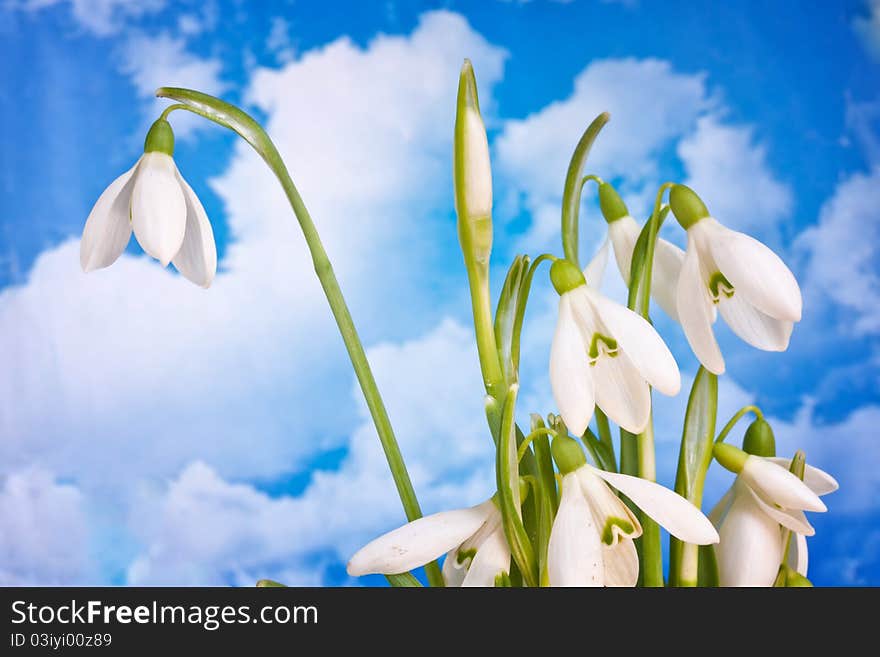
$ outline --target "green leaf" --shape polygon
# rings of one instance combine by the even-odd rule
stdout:
[[[603,127],[610,120],[610,114],[603,112],[589,125],[579,141],[572,156],[567,173],[564,187],[562,207],[562,237],[564,252],[567,259],[580,268],[578,256],[578,219],[580,207],[583,173],[590,150],[594,141]]]
[[[285,588],[288,586],[273,580],[267,579],[262,579],[256,582],[256,587],[261,588],[268,588],[281,587]]]
[[[386,578],[392,587],[422,587],[422,585],[410,572],[405,573],[386,575]]]
[[[700,367],[694,380],[689,397],[683,430],[675,487],[675,491],[700,509],[706,474],[711,463],[715,432],[718,393],[717,376]],[[697,584],[699,555],[696,545],[687,544],[670,537],[670,583],[675,586],[693,586]]]
[[[534,551],[522,521],[516,436],[516,427],[514,419],[518,385],[514,384],[509,387],[504,404],[500,434],[497,446],[496,465],[496,480],[498,491],[498,499],[503,521],[504,530],[513,559],[521,571],[523,579],[528,586],[538,586],[538,577]]]
[[[524,255],[517,255],[509,269],[500,294],[495,316],[494,327],[495,337],[502,369],[505,379],[508,384],[517,382],[517,364],[514,354],[514,329],[517,312],[520,302],[520,296],[523,289],[523,281],[529,270],[530,258]]]

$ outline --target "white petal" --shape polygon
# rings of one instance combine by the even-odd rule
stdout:
[[[548,547],[548,575],[550,585],[556,587],[583,586],[604,586],[604,572],[602,547],[599,535],[575,474],[570,473],[563,477],[560,505],[552,527]]]
[[[808,569],[808,556],[807,541],[806,537],[800,534],[793,534],[791,538],[787,560],[787,564],[802,576],[806,577]]]
[[[607,328],[622,350],[643,377],[650,384],[665,395],[674,395],[679,392],[681,384],[679,369],[670,351],[662,339],[650,323],[636,313],[587,288],[582,288],[597,311],[601,322]]]
[[[808,488],[806,484],[796,476],[780,465],[762,457],[751,455],[746,460],[739,477],[751,488],[757,492],[766,503],[778,505],[785,508],[790,509],[824,512],[828,509],[815,493]]]
[[[605,413],[610,418],[622,428],[636,434],[644,430],[650,418],[651,400],[649,386],[630,360],[625,352],[621,351],[615,357],[601,356],[591,368],[595,387],[596,403]]]
[[[499,527],[477,548],[477,552],[462,583],[461,587],[494,587],[496,576],[502,573],[509,573],[511,554],[504,533],[503,527]]]
[[[687,542],[702,545],[718,542],[718,533],[705,515],[691,503],[676,493],[656,483],[637,477],[600,470],[588,465],[582,466],[587,468],[627,496],[633,503],[677,538]]]
[[[779,525],[759,509],[749,495],[737,495],[719,531],[720,543],[715,549],[718,562],[720,582],[721,586],[756,586],[767,587],[772,586],[780,565],[783,547]]]
[[[451,588],[456,588],[461,586],[467,573],[467,570],[469,566],[470,558],[465,559],[462,563],[458,563],[458,555],[459,549],[455,547],[447,553],[442,569],[442,573],[445,586]]]
[[[815,530],[807,519],[803,511],[796,509],[783,509],[768,503],[760,497],[760,495],[746,485],[747,494],[754,496],[754,500],[757,506],[766,514],[782,526],[797,533],[811,536],[815,534]]]
[[[472,508],[442,512],[417,519],[374,540],[359,550],[348,563],[347,572],[353,576],[377,573],[384,574],[394,574],[406,572],[431,561],[463,543],[466,539],[479,530],[495,506],[491,500]]]
[[[697,248],[695,243],[696,239],[689,231],[688,245],[679,279],[676,300],[676,306],[681,324],[692,350],[704,367],[714,374],[722,374],[725,369],[724,361],[712,330],[713,314],[713,306],[707,285],[703,280],[700,270]]]
[[[591,287],[599,289],[603,279],[608,257],[609,243],[607,238],[583,272],[584,278]]]
[[[654,268],[652,278],[651,294],[654,299],[667,315],[675,321],[679,322],[679,315],[677,309],[677,289],[685,252],[677,246],[659,237],[655,245]]]
[[[839,487],[838,482],[830,475],[822,470],[805,463],[804,482],[814,493],[821,496],[836,491]],[[766,459],[778,464],[787,470],[790,470],[791,459],[782,457],[769,457]]]
[[[729,510],[734,498],[734,488],[732,485],[711,511],[708,517],[710,521],[717,528],[720,526]]]
[[[783,351],[787,349],[793,328],[793,322],[786,320],[780,320],[772,317],[762,312],[750,304],[744,296],[737,291],[731,298],[723,297],[718,305],[719,312],[735,334],[752,346],[767,351]]]
[[[773,317],[795,322],[800,321],[802,312],[802,299],[800,289],[793,274],[779,257],[769,248],[757,240],[745,234],[727,228],[712,220],[712,238],[709,243],[713,258],[726,278],[731,282],[737,293],[741,293],[749,302],[763,312]]]
[[[136,165],[113,181],[98,198],[87,219],[83,232],[80,248],[80,260],[83,271],[88,272],[111,265],[125,249],[130,239],[131,232],[130,209],[131,195],[133,187],[133,176],[138,165]]]
[[[179,272],[192,282],[204,288],[209,287],[215,276],[217,265],[217,253],[212,228],[206,213],[200,201],[192,189],[178,172],[177,178],[183,191],[186,204],[186,225],[184,239],[179,251],[172,261]]]
[[[586,348],[583,342],[580,331],[575,322],[571,304],[571,294],[567,293],[560,296],[558,321],[551,348],[550,363],[550,379],[553,395],[561,416],[569,430],[576,435],[583,434],[593,415],[595,405],[594,388]]]
[[[642,528],[638,519],[632,511],[613,491],[604,480],[595,475],[590,468],[579,468],[576,473],[584,497],[591,511],[595,525],[599,532],[602,543],[607,546],[616,545],[622,541],[638,538],[642,533]]]
[[[143,154],[134,184],[131,207],[132,224],[137,240],[146,253],[159,260],[164,266],[168,264],[181,248],[186,228],[186,203],[181,186],[178,180],[176,167],[172,158],[164,153],[151,152]]]
[[[633,252],[640,232],[638,224],[632,216],[625,216],[608,225],[609,236],[614,248],[614,253],[618,268],[624,283],[628,286],[630,281]]]
[[[605,579],[605,585],[609,587],[633,587],[637,585],[639,569],[638,553],[632,540],[624,540],[613,546],[603,546],[603,552]]]

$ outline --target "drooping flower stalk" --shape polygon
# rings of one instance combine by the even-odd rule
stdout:
[[[260,125],[242,110],[210,95],[188,89],[164,87],[156,91],[157,96],[174,100],[179,103],[166,109],[165,115],[176,109],[184,109],[234,131],[253,147],[277,177],[291,205],[309,249],[316,272],[342,337],[376,429],[408,520],[412,521],[423,516],[383,401],[349,310],[334,272],[315,225],[274,144]],[[436,561],[426,565],[426,573],[432,586],[443,586],[442,576]]]

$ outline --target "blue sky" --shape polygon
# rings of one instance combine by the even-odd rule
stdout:
[[[386,466],[301,240],[278,187],[253,154],[222,130],[174,115],[178,166],[205,204],[218,239],[221,272],[209,291],[197,289],[143,255],[135,243],[112,268],[85,276],[78,267],[78,240],[87,213],[102,189],[139,157],[144,131],[160,108],[151,91],[162,84],[190,86],[243,104],[268,127],[317,221],[369,352],[425,510],[475,504],[493,493],[492,451],[481,410],[481,390],[452,208],[451,134],[458,69],[464,56],[473,58],[490,135],[495,185],[495,286],[514,253],[559,252],[559,204],[567,159],[584,126],[601,110],[613,113],[588,167],[618,185],[635,214],[645,215],[657,185],[672,178],[695,186],[717,218],[772,245],[796,272],[805,296],[805,315],[784,355],[754,351],[718,328],[729,369],[721,384],[722,416],[756,400],[772,419],[782,455],[800,448],[842,482],[810,541],[812,579],[819,584],[880,584],[880,449],[875,440],[880,417],[880,268],[880,2],[827,3],[525,2],[224,2],[11,0],[0,5],[0,74],[8,92],[0,102],[4,141],[0,172],[4,203],[0,221],[0,379],[0,584],[242,584],[267,576],[294,584],[350,584],[342,564],[360,544],[403,520]],[[551,412],[546,367],[555,295],[543,277],[536,283],[524,336],[522,411]],[[685,396],[656,400],[659,477],[672,484]],[[686,387],[697,367],[680,330],[658,312],[657,325],[679,361]],[[582,259],[599,246],[604,228],[592,197],[583,207]],[[717,500],[730,478],[713,466],[706,502]],[[622,284],[610,279],[605,292],[620,299]],[[672,224],[667,237],[682,243]]]

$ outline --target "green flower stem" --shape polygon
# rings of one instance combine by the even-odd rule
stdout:
[[[422,585],[411,573],[407,572],[408,573],[386,575],[386,578],[392,587],[422,587]]]
[[[236,132],[256,150],[277,177],[297,218],[312,258],[315,271],[323,289],[342,337],[374,423],[408,520],[412,521],[422,516],[421,509],[370,366],[338,282],[315,225],[298,192],[277,149],[261,126],[252,118],[240,109],[214,97],[197,91],[179,88],[163,87],[156,91],[156,96],[173,99],[179,103],[166,109],[166,113],[179,109],[185,109]],[[427,576],[432,586],[443,586],[442,575],[436,561],[425,566]]]
[[[609,423],[607,416],[600,408],[596,407],[594,412],[597,426],[599,441],[604,445],[609,452],[614,463],[615,471],[617,467],[613,441]]]
[[[547,428],[541,428],[531,431],[518,447],[517,458],[517,462],[521,462],[525,455],[529,445],[541,435],[548,436],[557,434],[554,430]]]
[[[578,219],[582,187],[584,183],[583,171],[592,145],[601,130],[610,119],[610,113],[603,112],[589,125],[578,143],[572,156],[565,180],[562,205],[562,238],[565,257],[579,268],[578,247],[579,234],[578,229]]]
[[[719,433],[715,441],[717,443],[722,443],[733,428],[744,415],[750,412],[754,413],[758,419],[763,419],[763,413],[756,405],[747,405],[743,407],[735,414],[731,418]]]

